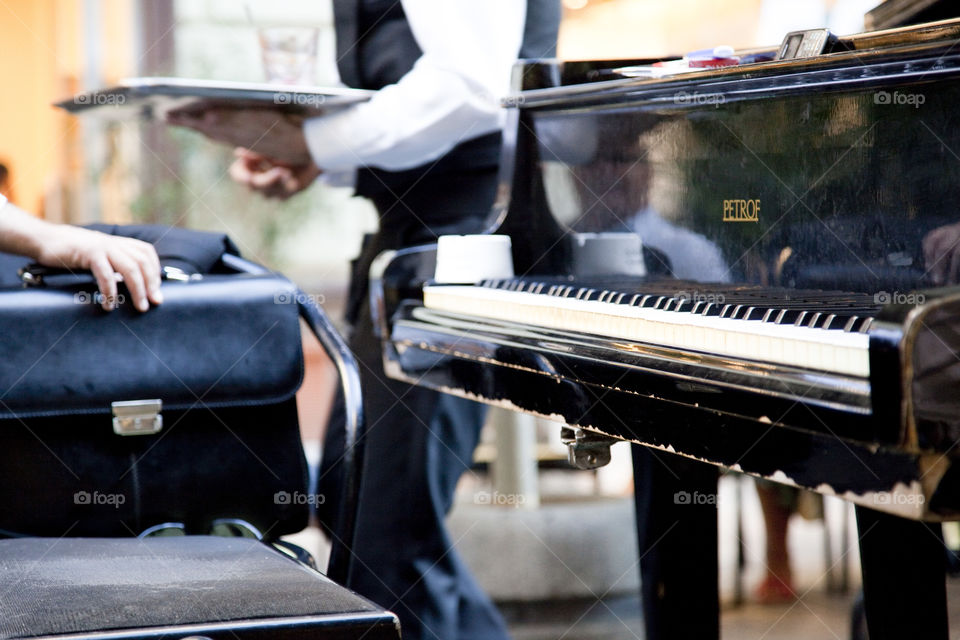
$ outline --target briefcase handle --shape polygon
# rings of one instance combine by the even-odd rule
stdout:
[[[21,281],[27,286],[46,286],[48,278],[70,276],[93,279],[92,271],[77,269],[73,270],[65,268],[53,267],[33,263],[18,269],[18,275]],[[203,275],[199,273],[190,273],[178,267],[168,265],[161,268],[161,279],[168,281],[194,281],[203,279]]]

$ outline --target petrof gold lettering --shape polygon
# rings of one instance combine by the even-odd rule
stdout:
[[[760,211],[760,199],[727,199],[723,201],[723,222],[758,222]]]

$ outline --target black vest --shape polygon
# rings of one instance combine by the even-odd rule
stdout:
[[[337,62],[342,82],[351,87],[375,90],[396,82],[409,71],[422,52],[414,37],[399,0],[334,0]],[[519,58],[549,58],[555,56],[557,36],[561,14],[560,0],[527,0],[527,19]]]
[[[352,87],[375,90],[396,82],[411,69],[422,52],[414,37],[399,0],[334,0],[338,68],[343,82]],[[560,0],[527,0],[527,16],[520,58],[547,58],[555,56],[557,35],[561,14]],[[499,161],[500,133],[493,133],[467,141],[455,148],[437,163],[430,163],[432,172],[496,166]],[[399,188],[403,183],[418,179],[421,171],[414,169],[408,171],[394,172],[363,170],[358,174],[357,195],[366,195],[383,188],[385,182],[392,188]]]

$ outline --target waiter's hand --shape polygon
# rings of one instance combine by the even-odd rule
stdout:
[[[301,167],[312,162],[302,129],[303,117],[271,109],[247,109],[205,108],[201,105],[169,112],[166,118],[168,123],[193,129],[214,140],[253,151],[288,167]]]
[[[268,198],[276,198],[284,200],[309,187],[321,172],[311,161],[298,166],[285,165],[265,156],[243,148],[236,148],[235,153],[237,158],[231,166],[229,171],[231,178]]]

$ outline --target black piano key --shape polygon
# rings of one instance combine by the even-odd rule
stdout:
[[[799,314],[799,311],[788,309],[780,309],[775,321],[778,324],[794,324]]]
[[[842,330],[844,324],[844,318],[836,314],[825,314],[826,316],[822,324],[822,328],[828,330]]]
[[[861,319],[859,316],[850,316],[846,321],[844,325],[843,330],[849,332],[855,332],[859,326]]]

